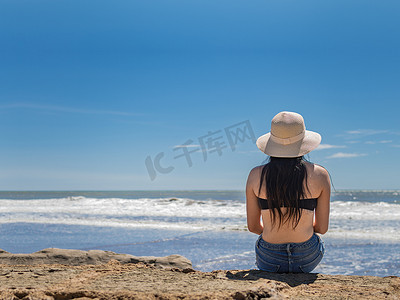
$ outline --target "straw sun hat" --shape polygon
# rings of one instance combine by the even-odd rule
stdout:
[[[271,132],[270,132],[259,137],[256,142],[257,147],[266,154],[273,157],[297,157],[305,155],[316,148],[320,144],[321,140],[320,134],[305,129],[304,118],[298,113],[284,111],[279,113],[272,119],[271,126]]]

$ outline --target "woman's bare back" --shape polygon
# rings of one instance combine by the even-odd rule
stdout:
[[[307,186],[305,190],[306,199],[317,198],[317,207],[315,211],[315,221],[314,218],[314,212],[306,209],[302,209],[302,214],[297,226],[293,230],[293,224],[291,219],[280,226],[278,221],[274,226],[270,208],[261,210],[262,222],[262,232],[264,240],[271,243],[287,243],[291,242],[296,243],[303,242],[309,239],[316,232],[325,233],[328,226],[330,185],[328,172],[323,167],[308,162],[306,163],[307,173]],[[253,200],[248,198],[248,201],[257,201],[258,206],[258,197],[266,200],[265,181],[258,194],[259,190],[261,171],[263,166],[258,166],[250,172],[254,174],[249,174],[249,179],[248,183],[254,194]],[[281,208],[282,213],[286,213],[286,208]]]

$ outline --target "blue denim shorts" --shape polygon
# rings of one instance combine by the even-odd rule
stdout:
[[[325,249],[322,240],[315,232],[310,239],[301,243],[291,243],[275,244],[269,243],[262,239],[262,234],[258,239],[255,246],[256,254],[256,265],[261,270],[280,273],[309,273],[319,264],[324,254]]]

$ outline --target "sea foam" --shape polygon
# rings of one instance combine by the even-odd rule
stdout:
[[[47,199],[18,200],[0,199],[0,223],[15,223],[19,222],[76,225],[121,227],[132,228],[165,228],[179,230],[246,230],[246,205],[244,201],[234,200],[217,200],[213,199],[197,200],[189,198],[138,198],[134,199],[116,198],[95,198],[79,196]],[[330,229],[327,235],[334,237],[376,239],[399,240],[399,235],[397,230],[400,226],[400,207],[399,203],[352,201],[331,201]]]

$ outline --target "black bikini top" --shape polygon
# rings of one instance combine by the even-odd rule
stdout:
[[[310,198],[308,199],[302,199],[298,201],[299,207],[299,208],[306,209],[312,211],[317,207],[317,198]],[[258,199],[259,206],[260,206],[262,210],[267,209],[269,209],[268,203],[267,199],[265,199],[257,197]]]

